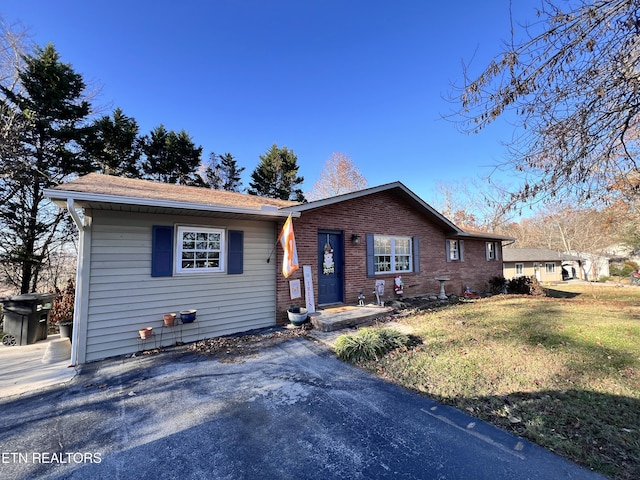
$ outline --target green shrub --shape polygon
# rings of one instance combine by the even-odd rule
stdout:
[[[630,275],[633,271],[639,268],[637,263],[633,261],[627,260],[622,263],[620,262],[612,262],[610,265],[610,274],[613,276],[625,277]]]
[[[354,363],[377,359],[381,357],[388,352],[395,349],[410,345],[411,341],[410,337],[395,330],[382,328],[378,329],[370,328],[364,328],[353,334],[345,334],[337,338],[335,345],[335,351],[338,357],[342,360]]]
[[[508,293],[515,294],[527,295],[531,294],[532,278],[525,276],[520,276],[522,277],[517,277],[510,280],[507,285],[507,289]]]
[[[489,287],[489,292],[496,295],[499,294],[504,293],[505,287],[507,284],[507,280],[502,276],[496,276],[489,279],[488,283]]]

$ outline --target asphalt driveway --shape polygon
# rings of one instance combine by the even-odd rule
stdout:
[[[146,479],[339,479],[588,479],[603,478],[564,460],[543,449],[464,414],[387,383],[336,359],[327,348],[304,338],[295,338],[240,355],[206,356],[182,350],[132,358],[119,358],[90,364],[68,385],[0,401],[0,479]]]

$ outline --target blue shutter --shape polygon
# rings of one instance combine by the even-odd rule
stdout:
[[[243,274],[243,231],[229,230],[228,233],[227,258],[227,274]]]
[[[451,261],[450,248],[450,240],[445,240],[445,249],[446,261],[449,262]]]
[[[366,257],[367,273],[367,277],[375,277],[374,254],[374,234],[366,234]]]
[[[173,272],[173,226],[152,226],[152,260],[151,277],[157,277],[172,276]]]
[[[464,261],[464,240],[459,240],[459,259],[460,261]]]
[[[420,246],[419,237],[413,237],[413,269],[414,273],[420,273]]]

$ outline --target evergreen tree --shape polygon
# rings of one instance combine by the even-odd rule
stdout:
[[[222,171],[217,155],[213,152],[211,152],[209,158],[209,163],[205,166],[203,165],[204,170],[201,176],[203,180],[201,185],[204,187],[216,190],[223,190],[224,180],[222,176]]]
[[[53,45],[49,44],[44,48],[36,48],[33,55],[23,55],[24,65],[18,75],[20,89],[14,89],[0,85],[0,125],[20,125],[14,132],[13,147],[2,154],[0,172],[0,258],[6,279],[23,293],[37,289],[40,271],[60,230],[65,213],[52,208],[44,196],[44,189],[57,185],[75,174],[83,174],[91,171],[91,166],[79,152],[78,146],[86,132],[84,122],[91,108],[84,96],[85,83],[69,64],[62,63]]]
[[[199,185],[197,170],[201,162],[202,146],[196,147],[190,136],[183,130],[178,133],[166,130],[164,126],[160,125],[151,132],[149,136],[143,139],[143,152],[146,158],[142,165],[143,172],[146,178],[166,183],[193,185]]]
[[[88,161],[94,162],[98,171],[105,174],[135,178],[140,178],[142,174],[140,170],[139,161],[141,157],[142,148],[138,125],[135,119],[126,116],[118,107],[113,113],[113,119],[108,116],[103,116],[94,122],[92,128],[83,144],[83,149]]]
[[[217,172],[214,177],[220,182],[218,188],[226,191],[239,192],[242,190],[241,174],[246,169],[243,167],[238,167],[235,159],[231,153],[227,153],[223,155],[216,155],[212,153],[212,160],[215,156],[215,168]]]
[[[206,187],[213,189],[237,192],[242,191],[241,173],[246,169],[243,167],[239,168],[235,159],[232,154],[228,153],[222,155],[218,155],[211,151],[209,163],[202,176],[204,177],[203,182]]]
[[[301,202],[305,201],[304,194],[300,188],[296,188],[304,181],[304,177],[298,177],[298,172],[297,157],[292,150],[288,150],[286,146],[281,149],[274,144],[264,155],[260,156],[261,161],[251,175],[253,181],[250,184],[249,194],[285,200],[291,200]]]

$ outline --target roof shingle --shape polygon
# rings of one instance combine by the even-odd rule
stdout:
[[[278,208],[284,208],[298,205],[300,202],[295,202],[220,190],[163,183],[146,180],[134,179],[91,173],[58,186],[53,190],[76,192],[98,195],[115,196],[136,199],[171,201],[204,205],[251,209],[259,210],[263,206],[270,206]]]

